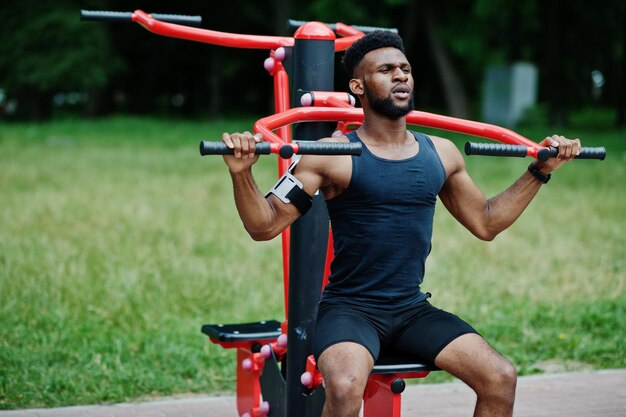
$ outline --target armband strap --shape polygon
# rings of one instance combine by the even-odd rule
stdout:
[[[528,171],[539,181],[545,184],[546,183],[550,180],[551,176],[551,174],[546,174],[538,169],[535,162],[532,162],[528,167]]]
[[[296,163],[293,163],[281,178],[277,182],[268,193],[266,196],[273,194],[286,204],[292,204],[299,210],[302,215],[306,214],[312,205],[312,198],[303,189],[303,184],[295,177],[291,173]]]

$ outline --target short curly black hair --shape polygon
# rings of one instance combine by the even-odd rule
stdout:
[[[364,56],[369,52],[376,49],[388,47],[395,48],[405,53],[403,41],[399,35],[393,32],[384,30],[377,30],[369,33],[352,44],[350,48],[347,49],[343,57],[342,61],[348,74],[352,78],[354,75],[354,70],[361,61]]]

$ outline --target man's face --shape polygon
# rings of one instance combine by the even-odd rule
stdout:
[[[400,50],[393,48],[381,48],[368,52],[359,65],[357,76],[363,80],[363,90],[365,97],[371,108],[377,112],[394,119],[401,118],[414,109],[414,96],[413,91],[414,83],[411,71],[411,67],[405,56]]]

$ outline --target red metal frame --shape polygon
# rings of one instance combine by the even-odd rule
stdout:
[[[311,91],[303,95],[300,100],[303,107],[318,107],[322,106],[351,108],[354,107],[355,101],[354,97],[348,93],[344,92]]]
[[[363,417],[401,417],[401,393],[394,393],[392,389],[392,385],[397,379],[414,378],[425,378],[429,373],[428,371],[420,372],[392,374],[381,374],[371,375],[365,388],[363,407]]]
[[[275,114],[286,111],[290,108],[289,85],[289,78],[287,72],[282,63],[285,58],[285,51],[283,47],[270,51],[270,57],[265,60],[264,65],[265,68],[273,78],[274,92]],[[290,228],[288,226],[281,234],[281,241],[283,257],[283,281],[285,320],[288,316],[289,265]],[[286,144],[291,142],[291,131],[287,125],[278,129],[278,139]],[[281,177],[286,171],[289,165],[290,160],[278,158],[278,176]]]
[[[273,49],[285,46],[293,46],[294,42],[294,37],[268,36],[240,34],[230,33],[197,28],[160,21],[153,18],[151,15],[140,10],[136,10],[132,15],[132,21],[140,24],[146,29],[151,32],[163,36],[234,48],[255,49]],[[349,35],[335,40],[335,51],[339,52],[345,50],[355,41],[364,35],[363,33],[346,25],[342,24],[340,34],[344,33]],[[316,39],[315,35],[311,35],[312,39]],[[322,22],[320,25],[326,26]]]
[[[417,378],[423,378],[429,375],[430,371],[417,371],[413,372],[401,372],[390,374],[372,374],[368,379],[363,398],[363,417],[400,417],[401,413],[401,396],[404,386],[400,392],[394,392],[392,387],[395,382],[399,382],[404,385],[404,379]],[[306,369],[301,378],[301,383],[309,389],[313,389],[323,384],[323,378],[317,367],[313,354],[307,358]]]
[[[282,145],[291,144],[297,152],[298,144],[293,145],[289,125],[299,122],[338,121],[338,131],[345,133],[363,123],[363,110],[351,107],[351,100],[334,92],[315,92],[316,97],[311,104],[324,107],[301,107],[290,109],[289,80],[282,62],[285,56],[284,47],[294,46],[294,37],[263,36],[228,33],[185,26],[159,21],[141,10],[136,10],[132,15],[132,20],[151,32],[163,36],[234,48],[257,49],[270,49],[270,57],[265,60],[265,67],[273,78],[275,102],[275,114],[259,119],[254,125],[254,133],[262,133],[265,140],[270,142],[273,152],[277,152]],[[247,413],[251,416],[263,416],[267,414],[261,402],[260,377],[265,361],[262,353],[252,353],[252,345],[268,341],[222,342],[210,339],[225,348],[237,348],[237,407],[240,415]],[[536,143],[508,129],[483,123],[418,111],[414,111],[407,115],[407,123],[411,125],[424,126],[482,137],[509,144],[527,146],[527,155],[537,159],[537,152],[543,148]],[[371,375],[364,394],[363,417],[400,417],[401,394],[391,391],[391,385],[397,378],[423,378],[429,374],[422,372]],[[345,50],[364,33],[344,23],[336,23],[336,31],[340,38],[335,38],[335,51]],[[288,228],[282,235],[285,317],[288,313],[289,271],[289,248],[290,234]],[[309,39],[328,39],[330,28],[318,22],[309,31],[297,35]],[[322,383],[322,379],[311,357],[307,364],[307,371],[311,373],[311,388]],[[333,256],[331,235],[328,243],[324,285],[330,272],[330,262]],[[290,161],[278,158],[278,175],[284,175]],[[280,356],[284,355],[286,349],[273,340],[268,345]],[[282,322],[282,334],[286,335],[287,322]]]
[[[261,394],[260,377],[264,363],[264,358],[258,353],[253,353],[251,349],[253,342],[244,347],[237,348],[237,381],[236,390],[237,408],[240,416],[246,413],[254,413],[255,410],[260,410],[261,404]],[[244,369],[244,363],[248,359],[252,365],[250,369]]]
[[[523,145],[527,147],[527,155],[537,159],[537,152],[542,149],[548,149],[521,135],[508,129],[490,124],[419,111],[412,111],[406,116],[407,124],[419,126],[429,127],[481,137],[508,144]],[[259,119],[254,125],[254,132],[263,134],[264,139],[273,143],[282,143],[281,139],[271,131],[298,122],[340,121],[349,120],[362,123],[364,116],[361,108],[313,107],[298,107]],[[297,153],[297,143],[293,145]]]
[[[331,106],[340,108],[289,108],[289,77],[282,63],[284,56],[284,47],[294,45],[294,37],[265,36],[229,33],[185,26],[155,20],[151,15],[137,9],[132,15],[132,20],[153,33],[164,36],[228,47],[251,49],[270,49],[270,56],[265,62],[265,67],[273,78],[274,88],[275,114],[259,120],[255,125],[255,133],[263,133],[264,139],[272,143],[273,152],[277,152],[281,144],[291,143],[291,135],[288,126],[293,123],[307,121],[338,121],[338,131],[345,133],[353,125],[362,123],[363,117],[362,110],[353,108],[335,92],[316,92],[316,97],[313,104]],[[422,112],[414,111],[406,117],[409,124],[425,126],[483,137],[510,144],[522,144],[528,147],[527,155],[536,158],[540,145],[507,129],[483,123]],[[364,33],[344,23],[336,23],[336,32],[343,37],[335,39],[335,51],[345,50]],[[288,314],[289,264],[289,252],[290,232],[287,228],[281,235],[283,257],[283,269],[285,312],[285,318]],[[308,28],[306,33],[296,32],[298,36],[310,39],[325,39],[334,34],[326,25],[318,22]],[[278,175],[282,176],[291,161],[278,158]],[[271,132],[278,129],[278,135]],[[296,152],[298,145],[294,144]]]
[[[213,343],[218,344],[224,348],[229,349],[236,348],[236,400],[238,413],[241,417],[246,413],[251,416],[266,416],[263,412],[260,379],[265,360],[264,356],[258,352],[253,352],[253,346],[269,342],[266,340],[250,340],[238,342],[225,342],[213,338],[209,338]],[[276,339],[268,343],[276,344]]]

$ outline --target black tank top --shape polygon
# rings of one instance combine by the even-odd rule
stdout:
[[[433,219],[437,196],[445,181],[445,170],[430,138],[424,134],[412,132],[419,144],[419,151],[415,156],[402,160],[388,160],[372,154],[363,143],[362,156],[352,156],[352,173],[349,185],[343,193],[327,202],[333,233],[335,257],[331,266],[331,274],[322,296],[324,302],[353,304],[390,309],[410,305],[429,297],[419,289],[424,277],[425,261],[431,249]],[[351,142],[361,142],[355,131],[347,135]]]

